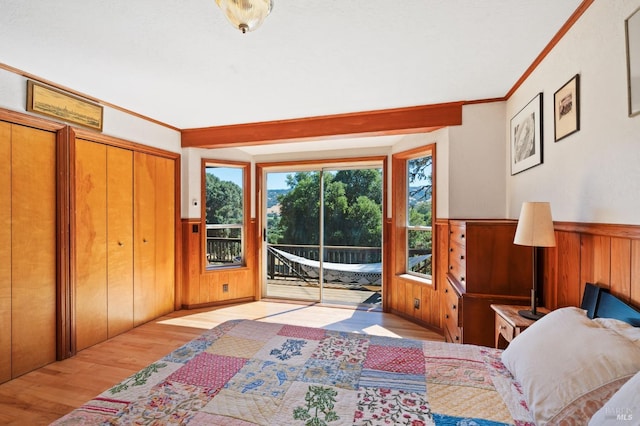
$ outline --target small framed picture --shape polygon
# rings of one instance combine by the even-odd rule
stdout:
[[[630,117],[640,114],[640,9],[637,9],[625,22],[627,61],[628,93],[628,112]]]
[[[543,159],[542,153],[543,141],[543,129],[542,110],[543,94],[539,93],[520,111],[510,120],[511,170],[511,175],[514,175],[542,163]]]
[[[580,75],[576,74],[554,94],[554,118],[555,140],[556,142],[576,132],[580,129],[580,124],[579,89]]]

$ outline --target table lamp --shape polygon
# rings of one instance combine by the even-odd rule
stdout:
[[[525,318],[535,320],[541,318],[544,314],[537,311],[537,247],[551,247],[555,246],[555,236],[553,223],[550,206],[549,202],[524,202],[522,206],[517,226],[514,240],[514,244],[532,247],[533,265],[532,263],[533,275],[533,281],[531,293],[531,309],[518,311],[520,315]]]

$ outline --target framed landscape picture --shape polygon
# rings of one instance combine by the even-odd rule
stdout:
[[[543,159],[542,153],[543,141],[543,129],[542,110],[543,94],[539,93],[521,110],[510,120],[511,169],[511,175],[514,175],[542,163]]]
[[[580,123],[579,118],[579,74],[577,74],[554,94],[554,120],[555,142],[578,131]]]
[[[628,106],[629,116],[634,116],[640,114],[640,9],[637,9],[625,22],[626,37],[627,59],[628,93]]]
[[[55,88],[51,87],[29,80],[27,82],[27,103],[26,107],[27,111],[33,112],[45,115],[65,121],[81,125],[95,130],[102,131],[103,123],[103,107],[99,105],[64,92]]]

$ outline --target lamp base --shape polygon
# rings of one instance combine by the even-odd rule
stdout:
[[[529,310],[521,310],[517,313],[519,313],[519,315],[525,318],[536,321],[543,317],[546,314],[539,312],[534,313],[533,311]]]

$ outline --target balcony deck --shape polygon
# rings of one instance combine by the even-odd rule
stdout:
[[[344,288],[329,284],[325,284],[323,288],[323,302],[328,303],[355,305],[361,305],[369,309],[372,307],[381,308],[381,286],[362,286],[356,289]],[[319,300],[319,287],[300,280],[290,279],[268,279],[266,298],[313,301]]]

